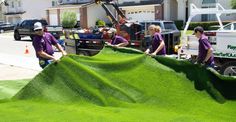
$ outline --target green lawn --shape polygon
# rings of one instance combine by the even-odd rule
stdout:
[[[228,77],[224,77],[214,72],[205,69],[197,65],[193,65],[187,62],[161,57],[152,58],[139,52],[127,49],[111,49],[110,47],[103,49],[101,53],[93,57],[70,55],[62,58],[59,63],[50,65],[30,81],[26,80],[8,81],[0,81],[0,96],[1,100],[0,107],[0,121],[103,121],[188,121],[236,121],[236,112],[235,89],[236,78]]]

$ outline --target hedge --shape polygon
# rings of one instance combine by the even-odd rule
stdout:
[[[189,26],[188,30],[194,30],[194,28],[198,26],[202,26],[204,29],[205,30],[214,30],[219,28],[215,27],[212,26],[219,26],[219,22],[217,21],[211,21],[207,22],[191,22]],[[224,25],[229,23],[232,21],[226,21],[222,22],[223,24]]]

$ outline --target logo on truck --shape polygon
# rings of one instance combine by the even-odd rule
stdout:
[[[236,53],[228,53],[218,52],[214,52],[214,55],[217,57],[221,57],[232,58],[236,58]]]
[[[228,45],[227,48],[227,49],[236,50],[236,46],[232,45]]]

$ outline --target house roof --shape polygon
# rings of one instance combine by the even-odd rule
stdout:
[[[94,2],[89,2],[91,3],[83,4],[82,7],[87,7],[92,5],[96,5],[96,3]]]
[[[80,5],[89,3],[91,2],[83,2],[77,3],[79,2],[75,2],[73,3],[62,3],[59,5]]]
[[[119,4],[120,7],[129,6],[135,6],[148,5],[158,4],[162,4],[164,0],[151,0],[147,1],[140,1],[139,3],[133,2],[135,1],[129,2],[125,2],[121,4]]]
[[[48,8],[48,10],[59,9],[61,9],[66,8],[64,9],[69,8],[79,8],[83,5],[85,4],[79,4],[81,5],[76,4],[78,5],[60,5],[53,7]]]
[[[26,11],[23,11],[19,12],[9,12],[3,14],[5,15],[13,15],[22,14],[26,13]]]

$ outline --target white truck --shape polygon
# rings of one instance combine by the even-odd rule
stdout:
[[[199,55],[198,54],[198,39],[193,35],[187,35],[186,33],[189,25],[193,17],[200,14],[215,14],[217,17],[220,27],[220,29],[213,31],[208,31],[204,32],[208,37],[211,44],[214,50],[213,52],[215,59],[216,66],[219,67],[219,70],[223,75],[236,76],[236,22],[233,22],[228,24],[224,26],[223,25],[221,21],[220,16],[222,14],[227,14],[236,13],[236,10],[232,9],[228,10],[225,10],[221,5],[217,3],[215,8],[198,8],[193,4],[190,5],[190,17],[189,17],[184,30],[181,42],[181,48],[179,48],[178,53],[178,58],[187,58],[195,56]]]

